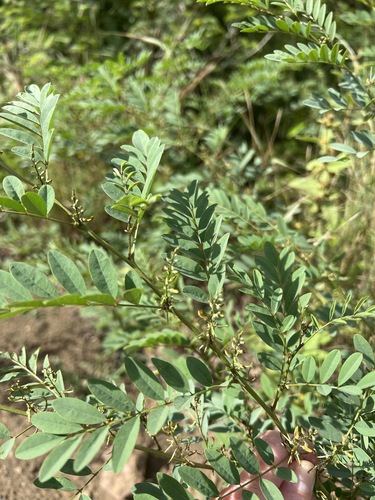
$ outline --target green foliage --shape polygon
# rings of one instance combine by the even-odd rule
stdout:
[[[370,497],[374,492],[374,414],[375,366],[373,347],[366,337],[375,317],[375,307],[367,297],[357,300],[322,285],[328,272],[308,240],[264,202],[228,189],[229,181],[219,188],[214,181],[206,190],[207,175],[182,183],[179,177],[164,187],[163,142],[141,130],[132,134],[132,145],[123,145],[101,187],[111,201],[104,211],[121,233],[121,246],[108,240],[96,231],[73,192],[70,207],[51,186],[50,155],[53,132],[51,125],[58,97],[50,86],[32,84],[0,113],[8,125],[0,129],[1,136],[21,144],[11,150],[22,159],[23,175],[7,165],[0,205],[1,215],[25,217],[48,223],[59,223],[81,232],[92,245],[80,250],[80,265],[69,252],[50,250],[35,266],[23,261],[9,263],[9,271],[0,270],[0,319],[46,307],[70,306],[111,308],[136,334],[107,339],[122,359],[124,378],[120,384],[91,378],[84,400],[65,387],[62,371],[53,371],[47,355],[40,365],[37,351],[28,356],[24,348],[21,355],[1,352],[0,382],[9,384],[9,405],[0,408],[24,416],[26,438],[19,444],[4,425],[0,426],[0,457],[5,458],[14,446],[16,457],[24,461],[44,456],[35,486],[86,494],[63,474],[87,476],[87,485],[100,471],[89,468],[98,453],[106,449],[106,468],[120,473],[135,449],[163,457],[174,465],[169,473],[157,473],[157,484],[143,483],[133,486],[134,498],[194,498],[187,488],[205,498],[219,497],[219,489],[212,477],[224,484],[239,485],[242,469],[255,476],[265,498],[281,498],[281,493],[260,473],[260,458],[284,480],[294,482],[296,476],[275,464],[272,449],[261,437],[265,429],[278,428],[292,457],[298,460],[301,448],[313,448],[319,458],[317,472],[328,472],[328,481],[316,484],[316,495],[328,499],[339,487],[341,498]],[[315,95],[305,104],[322,112],[348,113],[351,117],[345,140],[355,139],[358,149],[338,141],[329,144],[341,159],[353,155],[358,161],[373,150],[374,142],[370,125],[374,102],[365,76],[356,73],[349,53],[338,35],[333,14],[320,1],[264,2],[243,2],[260,14],[237,26],[247,33],[274,33],[295,36],[304,41],[268,55],[271,60],[292,63],[322,63],[341,71],[340,92],[329,87],[327,96]],[[143,80],[139,85],[129,84],[130,100],[139,113],[148,107]],[[214,151],[226,134],[226,124],[207,132],[206,147]],[[163,109],[152,103],[154,113],[169,109],[166,119],[176,124],[180,116],[171,117],[176,90]],[[252,150],[245,150],[245,158],[236,157],[238,172],[245,172]],[[147,448],[138,444],[138,436],[146,429],[154,443]],[[148,357],[152,346],[179,346],[179,356],[172,348]],[[162,449],[157,436],[166,436],[171,445]],[[317,164],[336,163],[336,157],[322,157]],[[327,355],[319,347],[326,342],[333,347]],[[350,338],[343,350],[339,338]],[[14,408],[17,403],[26,404],[26,411]],[[132,389],[129,396],[122,382]],[[205,454],[194,451],[197,444]],[[166,53],[169,47],[157,44]],[[358,126],[357,115],[364,117]]]

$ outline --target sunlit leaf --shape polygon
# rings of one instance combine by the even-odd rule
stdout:
[[[363,360],[363,353],[352,353],[346,360],[343,364],[338,376],[338,384],[339,386],[343,385],[346,381],[350,379],[357,370],[361,364]]]
[[[114,473],[117,473],[121,471],[133,452],[138,437],[140,426],[140,417],[133,417],[123,424],[117,432],[113,445],[112,461]]]
[[[324,360],[321,367],[320,372],[320,382],[323,384],[332,376],[341,361],[341,352],[337,349],[333,349],[327,356]]]
[[[55,410],[60,416],[73,423],[90,425],[102,423],[106,421],[106,417],[98,410],[93,406],[86,402],[72,397],[65,397],[53,401],[52,405]]]
[[[77,447],[78,447],[82,438],[82,435],[77,435],[67,439],[60,444],[55,448],[52,451],[46,458],[43,463],[39,471],[39,480],[44,483],[55,475],[72,455]]]
[[[91,433],[79,448],[74,461],[73,467],[76,472],[81,471],[95,456],[99,451],[106,439],[109,432],[109,427],[100,427]]]

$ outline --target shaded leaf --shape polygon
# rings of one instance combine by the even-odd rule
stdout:
[[[152,358],[152,361],[158,370],[160,374],[167,384],[179,392],[186,393],[190,392],[189,383],[184,374],[176,367],[172,364],[158,358]]]
[[[89,259],[89,270],[95,286],[103,293],[106,293],[115,298],[117,296],[118,288],[117,275],[116,270],[107,255],[100,250],[95,249],[90,252]]]
[[[88,379],[88,385],[89,389],[94,396],[102,403],[114,409],[122,412],[126,412],[133,411],[135,407],[133,403],[127,395],[119,388],[112,384],[102,380],[94,379]]]
[[[194,500],[194,497],[188,492],[184,486],[179,483],[176,479],[164,473],[158,472],[157,477],[158,482],[163,491],[172,499],[187,500]]]
[[[54,250],[48,251],[48,260],[52,273],[62,286],[71,294],[85,295],[87,292],[85,282],[75,263],[62,253]]]
[[[190,356],[186,360],[187,367],[190,373],[195,380],[199,383],[206,387],[211,386],[213,382],[211,374],[208,368],[200,359]]]
[[[287,481],[293,483],[297,483],[298,478],[294,471],[287,467],[276,467],[278,468],[274,469],[274,474],[278,477],[284,481]]]
[[[0,292],[6,297],[12,300],[17,301],[29,300],[32,299],[31,293],[23,286],[9,273],[0,269]]]
[[[267,465],[273,465],[275,461],[273,451],[270,445],[264,440],[260,438],[255,438],[254,441],[254,445],[259,455],[262,459]]]
[[[360,352],[363,354],[364,358],[363,358],[365,363],[371,367],[375,367],[375,359],[373,349],[371,345],[369,343],[363,336],[359,334],[355,334],[353,340],[356,351]]]
[[[221,453],[217,451],[210,449],[206,449],[205,452],[207,459],[212,467],[227,483],[232,484],[240,484],[240,476],[238,471],[234,463]]]
[[[127,356],[124,361],[126,370],[129,377],[136,386],[145,396],[155,400],[164,400],[164,391],[163,387],[160,382],[157,378],[147,366]]]
[[[178,470],[181,478],[184,482],[196,490],[203,495],[209,498],[216,497],[220,494],[215,484],[201,471],[195,468],[188,466],[181,466]]]
[[[37,487],[43,489],[51,489],[61,491],[73,491],[77,490],[77,486],[69,478],[63,477],[55,477],[43,482],[38,479],[35,480],[33,484]]]
[[[231,437],[230,440],[232,454],[237,461],[240,466],[244,469],[251,474],[258,474],[260,471],[260,467],[258,459],[246,444],[237,438]]]
[[[188,285],[183,288],[182,292],[187,296],[192,299],[198,302],[204,303],[208,303],[209,302],[209,298],[206,292],[200,288],[192,285]]]
[[[52,298],[57,296],[57,291],[55,287],[43,273],[29,265],[22,262],[18,262],[10,264],[10,271],[13,277],[30,292],[42,298]]]

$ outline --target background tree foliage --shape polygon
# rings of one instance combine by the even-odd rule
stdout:
[[[197,2],[93,1],[28,2],[7,0],[0,7],[1,101],[30,107],[34,117],[44,110],[25,136],[6,131],[15,109],[2,109],[4,177],[4,192],[0,200],[3,211],[31,215],[39,220],[27,227],[27,242],[19,245],[19,234],[25,231],[23,218],[3,217],[3,257],[0,285],[2,317],[56,305],[102,306],[96,328],[109,330],[103,348],[120,353],[127,376],[141,394],[135,403],[122,388],[104,381],[90,380],[88,401],[66,397],[63,375],[44,361],[43,376],[38,375],[37,354],[3,354],[9,360],[3,380],[32,375],[40,385],[22,385],[34,414],[31,421],[39,431],[16,450],[21,459],[30,459],[48,451],[36,484],[52,480],[77,448],[73,471],[82,471],[108,437],[114,436],[111,467],[119,472],[134,448],[141,425],[153,436],[162,431],[173,439],[178,464],[174,477],[159,474],[157,490],[140,485],[133,496],[149,493],[160,499],[185,483],[209,498],[218,494],[215,484],[202,479],[199,463],[189,461],[191,418],[201,434],[209,465],[227,483],[238,484],[238,467],[249,469],[253,459],[240,446],[244,435],[261,455],[263,443],[254,441],[269,425],[295,436],[291,446],[308,435],[312,439],[333,481],[318,491],[328,495],[337,478],[344,484],[348,498],[374,495],[369,461],[373,455],[373,339],[370,334],[373,319],[374,229],[374,107],[374,7],[372,2],[285,2]],[[149,348],[166,344],[185,349],[180,361],[173,350],[149,363]],[[209,431],[220,435],[227,452],[220,455],[218,444],[209,445]],[[248,382],[252,369],[261,366],[262,372],[256,389]],[[349,479],[342,471],[351,453],[357,461]],[[30,170],[29,151],[15,149],[15,141],[34,146]],[[3,455],[8,453],[15,440],[4,432]],[[63,221],[59,227],[41,223],[42,218]],[[327,419],[318,414],[323,397],[327,407]],[[144,403],[144,396],[156,402],[154,407]],[[53,149],[47,148],[54,126]],[[39,412],[46,400],[50,412]],[[215,367],[217,378],[206,366]],[[307,430],[318,429],[318,437]]]

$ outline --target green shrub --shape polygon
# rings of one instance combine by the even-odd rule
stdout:
[[[93,459],[105,446],[110,450],[106,468],[119,473],[135,449],[164,457],[174,465],[173,473],[157,473],[157,484],[144,483],[133,486],[134,498],[194,498],[185,487],[207,499],[219,496],[216,480],[238,486],[240,470],[258,471],[256,452],[273,468],[278,467],[261,436],[266,429],[278,428],[293,458],[301,447],[313,447],[319,459],[317,469],[329,476],[326,482],[317,481],[316,494],[328,499],[337,490],[340,498],[374,497],[374,413],[375,361],[365,325],[373,325],[375,307],[367,297],[358,300],[328,288],[320,272],[326,269],[308,239],[287,224],[282,216],[249,195],[243,196],[212,185],[203,190],[194,178],[181,187],[181,176],[165,186],[157,179],[165,145],[140,129],[112,160],[112,171],[106,175],[101,186],[108,200],[104,214],[118,223],[123,238],[99,235],[73,191],[70,205],[60,200],[53,186],[53,160],[51,168],[52,120],[59,97],[48,83],[41,88],[30,84],[13,102],[3,107],[1,134],[18,144],[11,149],[27,165],[22,175],[3,162],[8,174],[4,179],[0,205],[2,214],[67,225],[83,234],[91,244],[87,251],[81,247],[79,268],[67,251],[49,250],[41,268],[22,261],[10,263],[8,271],[0,270],[0,319],[41,308],[63,306],[98,307],[114,311],[130,331],[114,330],[106,340],[107,348],[121,352],[126,378],[119,381],[89,379],[86,399],[78,398],[64,385],[64,374],[52,367],[47,357],[38,364],[38,353],[0,353],[4,361],[0,381],[11,383],[11,405],[0,409],[24,416],[26,438],[20,445],[2,424],[0,454],[4,459],[16,444],[15,456],[26,461],[46,454],[34,485],[75,492],[83,500],[88,496],[63,474],[87,475],[87,483],[99,472],[89,468]],[[247,2],[260,13],[239,26],[245,31],[295,33],[304,43],[273,52],[268,58],[289,63],[323,63],[341,72],[341,91],[329,88],[326,96],[314,96],[306,103],[322,112],[344,113],[351,117],[342,142],[330,142],[330,149],[338,153],[315,160],[317,165],[332,165],[337,169],[353,155],[358,160],[373,153],[373,136],[369,126],[374,107],[370,86],[352,68],[345,46],[336,41],[335,20],[320,1]],[[147,448],[136,443],[141,430],[146,429],[155,444]],[[221,137],[219,131],[207,136],[207,144],[214,150]],[[269,491],[269,481],[261,479],[262,490],[271,498],[283,498]],[[179,349],[164,349],[162,357],[147,354],[160,345]],[[352,339],[343,350],[339,341],[344,334]],[[168,446],[159,446],[159,435],[167,436]],[[328,342],[331,348],[328,356],[320,347]],[[138,394],[136,400],[127,394],[129,387]],[[17,403],[26,404],[26,410],[16,408]],[[35,433],[30,436],[30,421]]]

